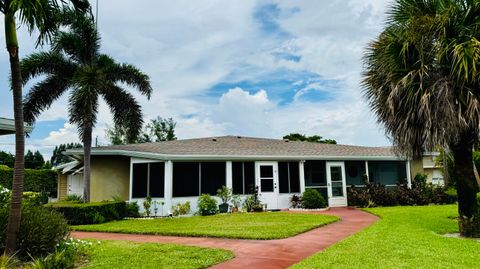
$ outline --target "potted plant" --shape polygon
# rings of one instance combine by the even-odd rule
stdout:
[[[228,211],[229,206],[228,202],[230,201],[232,194],[232,190],[229,188],[225,186],[221,186],[223,187],[217,190],[217,195],[222,201],[222,202],[219,206],[219,212],[222,213],[227,213]]]
[[[150,210],[152,203],[152,198],[149,196],[147,196],[144,201],[143,203],[145,215],[148,217],[150,217],[151,212]]]
[[[239,210],[239,208],[241,203],[241,199],[240,195],[232,195],[231,200],[231,201],[233,205],[232,209],[232,213],[240,211]]]

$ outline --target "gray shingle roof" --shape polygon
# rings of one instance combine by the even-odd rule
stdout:
[[[154,143],[135,144],[101,147],[94,148],[91,154],[106,154],[109,152],[123,152],[124,154],[129,152],[136,153],[146,153],[179,156],[229,156],[233,157],[246,156],[253,157],[257,156],[300,157],[362,157],[396,157],[391,147],[371,147],[344,145],[336,145],[307,142],[291,141],[272,139],[232,136],[224,136],[220,137],[212,137],[171,141]],[[73,153],[73,151],[69,151],[66,153]]]

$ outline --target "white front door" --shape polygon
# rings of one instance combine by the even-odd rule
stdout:
[[[260,199],[262,203],[267,205],[267,209],[278,209],[278,196],[279,192],[278,187],[278,164],[275,162],[256,162],[256,183],[259,187]]]
[[[329,207],[347,206],[346,182],[344,162],[326,162],[327,174],[328,198]]]
[[[74,194],[75,195],[83,196],[83,186],[84,188],[83,179],[83,174],[77,174],[73,175],[71,174],[67,176],[68,190],[68,195]]]

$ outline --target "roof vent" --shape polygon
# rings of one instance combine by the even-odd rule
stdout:
[[[212,138],[212,141],[216,142],[218,140],[216,138]]]
[[[290,142],[290,140],[288,139],[284,139],[284,142]]]

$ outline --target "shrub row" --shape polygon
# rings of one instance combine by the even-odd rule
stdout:
[[[457,201],[456,191],[440,186],[434,186],[431,184],[426,184],[424,175],[417,176],[412,184],[412,188],[408,188],[406,184],[398,184],[397,186],[389,188],[381,184],[375,183],[365,182],[365,187],[358,188],[354,186],[348,189],[348,203],[350,206],[369,207],[381,206],[412,205],[445,204],[451,204]]]
[[[94,224],[99,223],[122,219],[127,216],[127,207],[126,202],[120,201],[113,202],[104,202],[82,203],[69,203],[63,202],[47,204],[45,206],[62,214],[70,225]]]
[[[26,169],[25,172],[24,187],[24,191],[37,192],[48,192],[50,197],[57,197],[57,181],[58,175],[56,171],[47,169]],[[0,185],[9,189],[12,189],[13,169],[3,166],[0,166]]]

